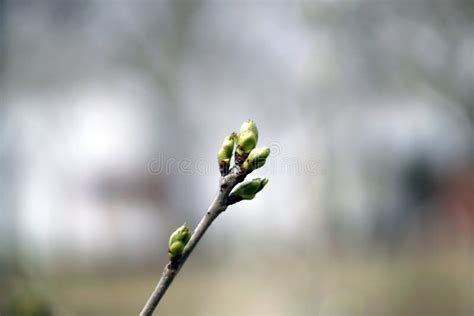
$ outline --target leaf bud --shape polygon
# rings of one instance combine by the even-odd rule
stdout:
[[[168,252],[171,259],[178,259],[182,254],[185,246],[191,237],[191,234],[189,228],[186,224],[183,224],[183,225],[176,229],[171,235],[169,239],[169,247]]]
[[[258,141],[258,130],[256,125],[254,121],[249,119],[250,120],[247,120],[242,124],[240,128],[239,133],[252,132],[256,137]]]
[[[255,123],[251,120],[247,120],[241,125],[237,142],[237,150],[236,150],[239,155],[248,155],[251,150],[255,148],[258,140],[258,130]]]
[[[259,178],[255,178],[250,181],[245,182],[237,187],[229,196],[228,205],[233,204],[239,201],[244,200],[250,200],[254,198],[258,192],[262,190],[268,182],[268,179],[264,178],[263,179]]]
[[[266,147],[259,147],[261,148],[256,148],[252,150],[247,158],[243,164],[243,169],[244,169],[248,172],[250,172],[261,167],[265,164],[266,160],[270,153],[270,148]]]
[[[235,140],[237,137],[237,133],[233,132],[225,138],[220,149],[219,150],[217,156],[219,167],[222,176],[224,176],[228,172],[230,164],[230,162],[234,149]]]

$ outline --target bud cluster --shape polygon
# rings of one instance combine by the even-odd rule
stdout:
[[[242,125],[238,133],[233,132],[225,138],[217,154],[217,158],[221,175],[220,188],[218,195],[207,212],[203,220],[194,231],[195,237],[187,249],[188,253],[183,256],[186,245],[191,240],[192,234],[186,223],[175,230],[170,236],[168,244],[168,252],[170,259],[170,263],[167,267],[171,268],[176,274],[179,269],[214,218],[228,206],[243,200],[251,200],[268,184],[268,179],[264,178],[256,178],[246,182],[241,183],[248,174],[264,165],[270,153],[270,149],[266,147],[257,148],[258,134],[258,130],[255,123],[251,120],[247,120]],[[232,159],[235,166],[230,170]],[[165,274],[171,269],[166,268]],[[173,278],[168,278],[170,283]],[[241,184],[234,189],[239,182]],[[146,305],[144,310],[148,310]]]
[[[256,148],[258,137],[258,130],[256,124],[251,120],[247,120],[241,125],[238,135],[234,132],[225,138],[217,156],[221,175],[224,176],[228,173],[232,156],[234,153],[234,160],[235,164],[247,173],[249,173],[261,167],[265,164],[266,160],[270,153],[270,149],[268,147]],[[235,148],[235,155],[234,152],[234,146]]]

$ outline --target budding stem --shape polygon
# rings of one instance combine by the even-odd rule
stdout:
[[[180,258],[173,262],[172,260],[166,265],[161,278],[141,312],[139,316],[151,316],[156,307],[164,295],[178,273],[204,234],[219,214],[226,210],[227,206],[229,205],[227,200],[232,190],[236,185],[244,180],[245,176],[239,168],[233,168],[229,173],[229,174],[222,178],[219,189],[214,199],[198,225],[194,231],[190,239],[187,243]]]
[[[140,316],[151,316],[156,307],[198,243],[212,223],[216,219],[220,213],[224,212],[229,205],[236,203],[244,199],[250,200],[265,186],[268,181],[267,179],[255,179],[245,186],[239,191],[231,195],[232,191],[236,185],[242,182],[249,173],[263,165],[270,152],[268,148],[263,148],[255,149],[258,138],[258,131],[255,123],[251,120],[247,120],[242,125],[238,136],[234,132],[225,138],[220,150],[218,151],[217,158],[221,175],[219,183],[219,189],[213,201],[189,239],[189,231],[186,225],[183,225],[170,236],[169,247],[170,261],[166,266],[158,283],[140,314]],[[235,165],[229,171],[232,155],[235,147],[234,161]],[[260,158],[264,161],[257,163]]]

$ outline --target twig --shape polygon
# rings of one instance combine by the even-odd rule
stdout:
[[[219,214],[226,210],[228,203],[227,199],[233,188],[239,183],[243,181],[246,175],[239,167],[234,167],[226,176],[221,177],[219,189],[214,199],[198,225],[194,231],[189,241],[186,245],[180,258],[174,261],[172,260],[167,264],[157,285],[141,312],[139,316],[151,316],[156,307],[180,270],[206,231]]]
[[[256,148],[258,133],[255,123],[251,120],[247,120],[241,126],[238,134],[233,132],[225,138],[217,154],[218,163],[221,174],[219,189],[214,199],[198,225],[191,236],[186,224],[182,225],[171,234],[168,244],[168,252],[170,259],[163,272],[160,280],[141,312],[139,316],[151,316],[161,299],[200,240],[214,220],[230,205],[240,201],[253,199],[257,193],[263,189],[269,180],[257,178],[242,184],[232,192],[235,186],[244,180],[246,176],[254,170],[263,166],[271,150],[267,147]],[[229,170],[233,154],[234,156],[234,167]]]

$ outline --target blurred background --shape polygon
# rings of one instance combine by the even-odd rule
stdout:
[[[260,130],[259,145],[271,146],[272,152],[266,166],[254,174],[270,178],[269,185],[252,202],[244,201],[226,210],[212,226],[158,307],[159,315],[474,315],[474,129],[474,4],[471,0],[235,1],[99,1],[0,1],[0,315],[137,315],[153,289],[167,260],[167,237],[185,221],[194,228],[217,190],[218,170],[215,157],[224,137],[249,117],[256,121]]]

